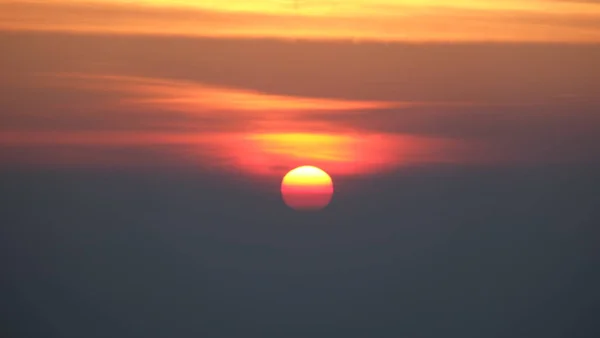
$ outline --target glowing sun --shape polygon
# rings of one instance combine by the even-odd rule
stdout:
[[[284,177],[281,184],[281,189],[282,197],[286,205],[296,210],[309,211],[319,210],[324,208],[330,203],[333,193],[333,183],[331,178],[325,171],[313,166],[302,166],[289,171]]]

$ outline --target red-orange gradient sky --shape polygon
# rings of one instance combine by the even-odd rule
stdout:
[[[348,1],[152,1],[0,1],[0,45],[4,46],[0,66],[0,167],[17,166],[200,166],[255,175],[280,175],[297,166],[306,164],[317,165],[333,175],[364,175],[405,166],[446,164],[507,165],[598,162],[598,156],[593,145],[599,141],[600,35],[600,5],[589,1],[532,0],[524,1]]]

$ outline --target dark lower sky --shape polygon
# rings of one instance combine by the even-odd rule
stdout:
[[[402,337],[595,337],[600,331],[595,319],[600,298],[598,247],[598,170],[583,167],[491,168],[450,167],[411,169],[365,179],[338,180],[333,201],[323,212],[301,214],[286,207],[278,194],[278,182],[259,183],[238,177],[212,176],[202,172],[156,170],[143,172],[88,170],[64,170],[4,172],[1,177],[2,267],[3,327],[10,337],[240,337]]]

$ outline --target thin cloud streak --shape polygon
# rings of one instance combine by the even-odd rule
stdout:
[[[279,131],[306,130],[318,127],[322,130],[340,129],[330,122],[330,116],[340,114],[355,114],[366,111],[374,112],[386,109],[405,109],[409,107],[461,104],[462,103],[427,102],[362,101],[358,100],[330,99],[276,95],[245,89],[229,88],[210,85],[190,81],[119,75],[69,73],[39,74],[37,84],[67,90],[90,91],[94,93],[112,93],[112,98],[103,104],[106,111],[127,112],[130,117],[132,112],[138,112],[142,122],[148,112],[160,111],[165,114],[184,115],[194,119],[214,119],[221,122],[219,128],[223,130],[231,129],[238,130],[240,125],[245,125],[245,129],[274,129]],[[328,118],[315,119],[315,113],[325,114]],[[187,121],[187,130],[193,121]],[[89,109],[94,109],[95,104],[90,104]],[[81,110],[85,108],[80,106],[76,108]]]
[[[425,5],[407,1],[361,2],[334,6],[335,10],[316,9],[290,10],[285,7],[253,2],[253,6],[244,6],[242,2],[236,2],[229,5],[207,4],[187,5],[177,2],[147,2],[136,5],[124,2],[74,2],[55,1],[51,2],[0,2],[0,30],[53,31],[78,33],[163,35],[226,37],[338,40],[421,41],[452,41],[559,42],[581,43],[600,42],[600,7],[593,4],[569,3],[560,3],[549,1],[510,2],[506,5],[496,1],[486,1],[477,6],[472,2],[461,2],[451,5],[434,2]]]

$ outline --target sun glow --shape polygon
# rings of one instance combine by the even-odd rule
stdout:
[[[290,169],[309,163],[337,176],[350,176],[363,175],[390,170],[399,167],[427,163],[446,163],[466,159],[461,155],[462,144],[450,140],[422,137],[373,133],[241,133],[237,132],[223,133],[121,132],[60,132],[0,132],[0,146],[38,146],[42,145],[54,147],[53,154],[39,159],[45,165],[52,166],[61,159],[60,150],[78,165],[85,165],[89,159],[87,147],[97,150],[101,147],[115,149],[119,146],[127,147],[150,148],[172,147],[174,152],[168,163],[192,166],[205,165],[218,171],[231,170],[253,176],[272,177],[283,175]],[[107,164],[118,166],[123,157],[108,160]],[[19,156],[29,156],[26,152]],[[157,159],[148,158],[150,162]],[[83,153],[72,153],[77,150]],[[132,158],[126,161],[136,160]]]
[[[227,151],[228,154],[237,154],[234,158],[236,166],[254,174],[271,176],[285,174],[286,170],[309,163],[337,176],[347,176],[362,175],[389,170],[396,167],[431,162],[451,162],[456,149],[459,145],[455,142],[450,140],[404,135],[396,135],[381,133],[349,133],[332,131],[317,133],[257,133],[244,135],[243,142],[228,145],[235,148]]]

